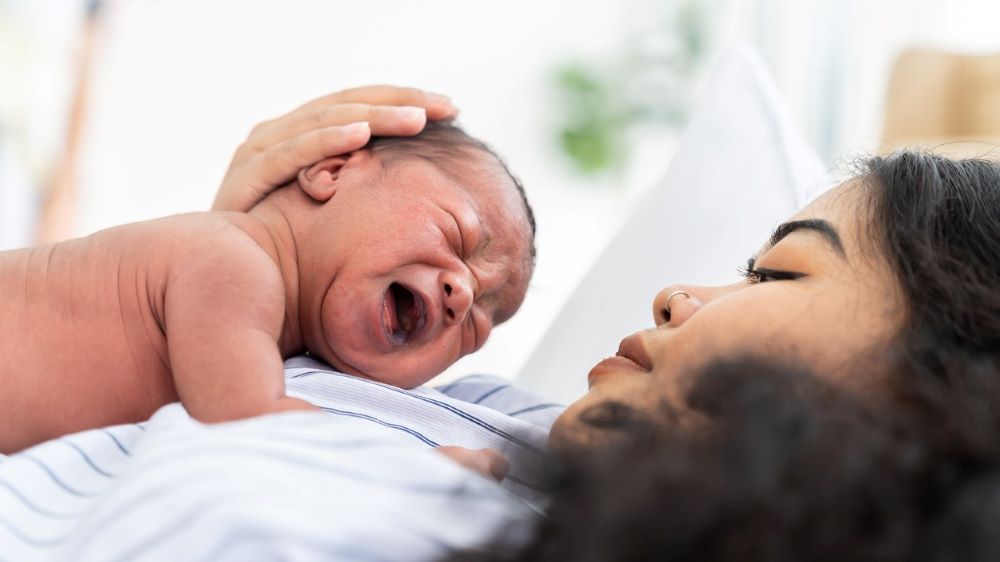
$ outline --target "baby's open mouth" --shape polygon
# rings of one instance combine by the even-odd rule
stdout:
[[[390,341],[393,345],[400,346],[412,340],[414,335],[426,324],[426,309],[424,301],[420,296],[401,284],[393,282],[385,293],[384,322]]]

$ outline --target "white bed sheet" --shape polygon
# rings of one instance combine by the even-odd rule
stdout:
[[[289,394],[302,397],[325,409],[327,413],[291,413],[207,426],[192,420],[178,403],[164,407],[146,423],[99,429],[57,439],[0,460],[0,560],[382,560],[403,561],[436,560],[450,550],[484,544],[502,531],[522,537],[537,515],[543,483],[546,429],[560,409],[510,387],[511,383],[488,377],[468,377],[444,390],[467,397],[464,401],[431,389],[406,391],[335,373],[310,360],[298,359],[285,363]],[[511,476],[502,487],[462,468],[432,450],[433,444],[493,448],[503,450],[512,461]]]

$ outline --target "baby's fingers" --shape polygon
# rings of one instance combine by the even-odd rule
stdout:
[[[485,477],[500,482],[505,478],[509,470],[509,463],[501,453],[490,448],[474,450],[456,446],[442,446],[435,449],[435,451],[446,456],[456,463]]]

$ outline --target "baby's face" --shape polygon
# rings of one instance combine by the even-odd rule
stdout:
[[[485,343],[493,327],[511,317],[522,303],[532,271],[532,236],[524,205],[512,182],[488,156],[471,156],[468,166],[463,165],[461,179],[453,179],[428,162],[414,158],[398,161],[384,169],[368,151],[357,152],[338,173],[335,196],[308,211],[306,236],[297,236],[303,339],[308,349],[341,370],[407,388],[422,384],[466,354],[476,351]]]

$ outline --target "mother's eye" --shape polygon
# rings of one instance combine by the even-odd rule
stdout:
[[[756,257],[751,257],[745,266],[740,269],[741,275],[745,277],[750,284],[755,284],[775,281],[794,280],[805,277],[804,273],[756,267]]]

